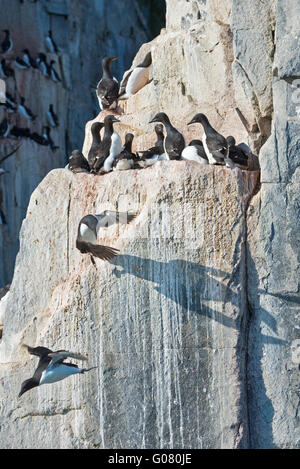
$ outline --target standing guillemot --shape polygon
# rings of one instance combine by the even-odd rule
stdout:
[[[48,64],[47,63],[47,58],[45,54],[40,52],[36,60],[36,64],[42,75],[48,78],[50,78],[50,68]]]
[[[49,146],[54,153],[59,147],[55,145],[53,139],[52,139],[50,134],[51,130],[49,126],[43,126],[42,133],[43,131],[43,137],[47,143],[45,144]]]
[[[100,122],[94,122],[91,127],[92,141],[92,142],[88,155],[88,162],[90,166],[90,168],[93,168],[100,149],[101,139],[100,132],[103,127],[104,127],[104,123]]]
[[[100,145],[98,154],[95,162],[93,168],[93,172],[97,172],[101,170],[105,172],[108,172],[112,170],[112,165],[115,158],[121,151],[122,145],[121,139],[119,135],[113,128],[113,122],[121,122],[112,115],[107,115],[104,120],[104,133],[103,138]]]
[[[53,109],[53,105],[51,103],[49,106],[49,111],[48,109],[47,116],[48,120],[51,127],[58,127],[59,125],[59,123],[58,118]]]
[[[154,164],[159,161],[162,161],[167,159],[165,152],[163,142],[164,144],[164,138],[163,127],[160,123],[155,126],[155,132],[157,136],[157,141],[156,139],[155,145],[147,150],[138,152],[140,158],[138,163],[140,167],[145,168]]]
[[[225,138],[214,129],[210,124],[207,118],[204,114],[199,113],[195,115],[191,121],[186,125],[190,125],[196,123],[201,123],[203,127],[204,131],[203,136],[203,145],[210,164],[225,164],[225,158],[227,158],[229,149],[228,148],[228,144]]]
[[[48,144],[48,141],[46,140],[44,136],[40,135],[36,132],[32,132],[34,133],[30,133],[29,138],[40,145],[45,146],[49,145]]]
[[[229,152],[228,156],[226,160],[226,164],[227,166],[232,168],[236,166],[242,169],[247,169],[248,167],[248,156],[244,150],[238,146],[236,146],[236,141],[234,137],[229,135],[226,139],[229,147]]]
[[[7,64],[5,59],[3,59],[1,60],[0,69],[0,76],[4,79],[8,78],[12,76],[14,76],[14,70],[10,67]]]
[[[6,29],[2,31],[5,32],[5,38],[1,44],[1,50],[3,54],[7,53],[11,51],[13,47],[13,42],[10,36],[10,33],[8,29]]]
[[[24,49],[23,51],[22,49],[23,55],[23,61],[30,67],[34,69],[38,69],[36,61],[32,58],[28,49]]]
[[[150,51],[145,57],[142,63],[127,73],[120,84],[119,97],[120,100],[128,99],[131,96],[135,94],[142,88],[146,85],[149,80],[150,67],[152,63],[152,57]]]
[[[186,146],[182,153],[182,159],[184,160],[188,160],[197,162],[201,164],[209,164],[208,159],[203,146],[202,142],[199,140],[193,140],[188,144],[190,145]]]
[[[80,373],[83,374],[97,367],[87,368],[89,369],[79,368],[77,364],[63,362],[68,357],[83,361],[87,361],[87,358],[81,354],[60,350],[55,352],[45,347],[37,347],[33,348],[24,344],[30,354],[39,357],[38,365],[32,377],[26,380],[22,383],[20,392],[18,396],[19,398],[26,392],[35,387],[45,384],[50,384],[64,379],[71,375]]]
[[[90,167],[88,162],[80,150],[73,150],[71,155],[69,158],[68,169],[75,173],[85,172],[89,173],[90,171]]]
[[[48,34],[45,39],[46,46],[49,52],[55,54],[59,53],[58,52],[58,48],[53,38],[52,31],[50,30],[49,29]]]
[[[25,98],[21,96],[20,99],[21,102],[20,103],[18,106],[18,112],[22,115],[31,120],[34,121],[37,116],[33,114],[31,110],[27,107],[25,105]]]
[[[82,218],[79,223],[76,244],[77,249],[84,254],[89,254],[93,263],[94,263],[93,256],[97,257],[103,260],[109,260],[119,254],[119,250],[111,247],[96,244],[99,229],[108,227],[116,223],[129,224],[136,216],[136,214],[129,214],[129,212],[122,212],[106,210],[100,214],[89,214]]]
[[[48,71],[48,75],[50,75],[50,78],[56,83],[60,82],[62,81],[60,77],[56,71],[53,67],[54,63],[55,64],[57,63],[53,60],[51,60],[50,65]]]
[[[135,136],[131,133],[127,133],[125,136],[125,143],[119,155],[117,155],[112,165],[113,170],[119,170],[117,171],[132,169],[139,160],[138,156],[136,154],[132,153],[132,144],[134,137]]]
[[[119,92],[119,85],[116,79],[112,74],[110,67],[112,61],[117,60],[117,57],[105,57],[102,61],[102,67],[103,73],[102,77],[98,83],[96,93],[98,98],[99,104],[101,110],[106,109],[111,109],[117,105],[117,101]]]
[[[149,123],[160,122],[164,124],[166,129],[166,136],[164,140],[164,148],[167,158],[171,160],[179,160],[182,152],[185,147],[185,141],[183,136],[181,132],[174,127],[172,125],[168,117],[165,113],[157,113],[154,117]]]

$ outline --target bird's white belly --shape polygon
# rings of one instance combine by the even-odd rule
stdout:
[[[144,68],[140,68],[138,67],[134,69],[129,78],[126,87],[126,95],[131,96],[138,92],[139,90],[145,86],[149,79],[149,73],[150,67]]]
[[[131,169],[134,163],[133,160],[123,159],[117,162],[116,167],[112,168],[115,170],[119,170],[119,171]]]
[[[183,151],[181,156],[183,160],[188,160],[197,162],[201,164],[208,164],[207,160],[206,160],[198,155],[197,148],[193,146],[187,146]]]
[[[163,142],[163,146],[165,153],[164,152],[165,158],[165,160],[170,160],[170,158],[166,150],[165,144],[166,140],[166,135]]]
[[[112,135],[111,140],[110,154],[109,155],[106,159],[101,169],[104,171],[108,172],[112,170],[112,164],[116,156],[120,154],[122,147],[122,142],[120,137],[118,133],[115,131]]]
[[[55,366],[51,367],[51,366],[46,369],[42,374],[41,379],[39,384],[41,385],[44,384],[48,384],[56,382],[62,380],[71,375],[80,373],[81,369],[75,367],[71,367],[63,364]]]
[[[217,162],[214,158],[212,154],[210,152],[207,146],[206,141],[206,136],[205,132],[204,132],[202,140],[203,145],[204,149],[209,161],[209,164],[216,164]]]
[[[83,240],[87,242],[94,243],[98,240],[97,239],[94,233],[85,223],[81,223],[80,228],[80,235]]]

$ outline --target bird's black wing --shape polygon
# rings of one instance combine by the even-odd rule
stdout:
[[[185,143],[184,138],[182,134],[178,132],[177,132],[170,135],[172,136],[167,136],[165,140],[165,148],[168,155],[170,159],[180,159],[181,154],[183,150],[185,147]]]
[[[114,257],[118,255],[119,255],[119,250],[108,246],[98,245],[97,245],[83,241],[77,238],[76,242],[76,246],[79,251],[84,254],[86,253],[90,254],[95,257],[97,257],[103,260],[109,260]]]
[[[206,138],[206,145],[210,152],[217,162],[222,163],[224,163],[224,159],[227,155],[228,151],[228,144],[226,140],[222,135],[218,134],[213,136],[207,135]]]
[[[106,78],[102,78],[104,79],[101,79],[97,87],[97,95],[98,97],[101,101],[103,106],[107,108],[108,107],[116,100],[117,100],[119,92],[119,86],[118,82],[113,79]]]
[[[106,159],[109,156],[110,152],[111,142],[111,137],[105,137],[105,135],[99,147],[99,150],[96,157],[93,167],[94,170],[97,171],[102,167]]]

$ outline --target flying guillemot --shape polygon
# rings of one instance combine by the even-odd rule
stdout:
[[[100,109],[111,109],[116,107],[119,91],[119,85],[117,79],[113,75],[110,69],[110,66],[113,61],[118,59],[116,57],[105,57],[102,61],[102,66],[103,74],[97,86],[97,90],[96,91],[99,103]]]
[[[76,242],[76,246],[79,251],[84,254],[89,254],[93,263],[94,263],[93,256],[105,260],[109,260],[119,254],[119,250],[111,247],[97,244],[98,233],[99,229],[108,227],[116,223],[127,224],[131,222],[136,216],[136,214],[131,214],[128,212],[122,212],[106,210],[100,214],[89,214],[83,217],[79,222],[78,231]]]
[[[152,59],[151,52],[148,52],[145,57],[142,63],[137,66],[127,73],[120,84],[119,97],[120,100],[128,99],[131,96],[135,94],[142,88],[146,85],[149,80],[149,75],[150,67],[152,63]]]
[[[113,122],[121,122],[112,115],[107,115],[104,120],[104,133],[103,138],[100,144],[99,151],[96,160],[92,169],[96,173],[100,170],[104,172],[108,172],[112,170],[112,165],[115,158],[121,151],[122,147],[122,143],[121,139],[119,135],[113,128]]]
[[[209,164],[219,164],[224,165],[229,151],[228,144],[225,138],[214,129],[210,124],[207,118],[204,114],[198,113],[193,118],[188,124],[189,125],[196,123],[202,124],[204,131],[202,140],[205,151],[208,158]]]
[[[164,139],[164,143],[163,144],[167,159],[174,160],[180,160],[182,151],[185,147],[185,141],[183,136],[181,132],[174,127],[171,123],[168,117],[165,113],[159,113],[154,116],[154,118],[148,123],[159,122],[163,123],[166,129],[166,135]]]
[[[88,162],[90,166],[92,169],[94,165],[96,160],[99,153],[101,141],[100,130],[104,127],[104,123],[100,122],[94,122],[91,127],[92,141],[92,142],[88,155]]]
[[[26,392],[33,388],[41,385],[54,383],[75,374],[83,374],[97,367],[87,368],[79,368],[77,364],[63,362],[69,357],[77,360],[86,361],[86,357],[80,354],[63,350],[53,351],[45,347],[37,347],[33,348],[24,344],[30,354],[39,357],[38,365],[32,377],[26,380],[22,383],[20,392],[18,396],[19,398]]]
[[[184,160],[188,160],[197,162],[201,164],[209,164],[208,159],[203,146],[202,142],[199,140],[193,140],[188,144],[190,145],[186,146],[182,153],[182,159]]]

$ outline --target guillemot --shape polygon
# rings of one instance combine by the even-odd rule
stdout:
[[[58,48],[53,38],[52,31],[50,30],[49,29],[48,34],[45,39],[46,46],[49,52],[55,54],[59,53],[58,52]]]
[[[159,113],[154,116],[154,118],[148,123],[159,122],[163,123],[166,129],[166,135],[164,139],[164,150],[166,154],[167,159],[174,160],[179,160],[182,152],[185,147],[185,141],[183,136],[181,132],[176,129],[171,123],[168,117],[165,113]]]
[[[50,146],[51,149],[54,153],[59,147],[55,145],[53,140],[50,134],[51,130],[49,126],[43,126],[42,133],[43,131],[43,138],[45,139],[46,145]]]
[[[24,49],[22,50],[23,54],[23,61],[30,67],[34,69],[38,69],[36,61],[32,58],[28,49]]]
[[[132,153],[132,144],[134,137],[135,136],[131,133],[127,133],[125,136],[125,142],[123,147],[119,155],[116,156],[114,161],[113,162],[112,167],[114,171],[117,170],[119,171],[131,169],[133,168],[139,159],[136,154]]]
[[[14,76],[14,70],[10,67],[7,64],[5,59],[4,58],[1,60],[0,67],[0,74],[1,78],[5,79],[10,77],[13,76]]]
[[[97,257],[103,260],[108,260],[119,254],[119,250],[111,247],[97,244],[97,238],[99,229],[108,227],[116,223],[127,224],[131,222],[136,216],[136,214],[131,214],[128,212],[122,212],[106,210],[99,214],[89,214],[83,217],[79,223],[76,244],[77,249],[84,254],[89,254],[93,263],[93,256]]]
[[[119,97],[120,100],[128,99],[131,96],[135,94],[142,88],[146,85],[149,80],[149,75],[150,67],[152,63],[152,59],[151,52],[148,52],[145,57],[142,63],[137,66],[127,73],[120,84]]]
[[[204,131],[202,140],[204,149],[208,158],[209,164],[225,164],[225,158],[227,158],[229,149],[228,148],[228,144],[225,138],[214,129],[210,124],[207,118],[204,114],[199,113],[195,115],[191,121],[187,125],[198,123],[202,124]]]
[[[36,60],[36,64],[38,68],[44,77],[45,76],[46,78],[50,78],[50,67],[47,63],[47,58],[45,54],[40,52]]]
[[[90,167],[88,162],[80,150],[73,150],[71,155],[69,158],[68,169],[75,173],[85,172],[88,173],[90,172]]]
[[[49,107],[49,111],[48,109],[47,116],[48,120],[51,127],[58,127],[59,125],[59,123],[58,118],[53,109],[53,104],[50,104]]]
[[[23,346],[27,349],[30,354],[39,357],[38,365],[32,377],[23,382],[18,397],[20,397],[26,392],[35,387],[45,384],[50,384],[64,379],[71,375],[78,374],[83,374],[97,367],[92,367],[87,369],[83,368],[79,368],[76,364],[63,362],[69,357],[77,360],[86,361],[88,358],[80,354],[67,351],[64,350],[54,351],[45,347],[38,346],[34,348],[24,344]]]
[[[17,68],[24,70],[28,70],[30,67],[24,60],[19,57],[16,57],[15,62]]]
[[[50,65],[48,69],[48,74],[52,80],[53,81],[56,83],[60,82],[62,81],[60,77],[54,68],[53,65],[57,63],[53,60],[51,60]]]
[[[119,85],[117,79],[113,75],[110,69],[110,66],[113,61],[118,59],[116,57],[105,57],[102,61],[102,66],[103,74],[97,86],[97,90],[96,91],[99,103],[100,109],[111,109],[117,105],[117,101],[119,92]]]
[[[20,99],[20,103],[18,106],[18,112],[25,117],[32,120],[33,122],[37,116],[33,114],[31,110],[25,105],[25,98],[21,96]]]
[[[92,142],[88,155],[88,162],[90,166],[90,168],[93,168],[100,149],[101,139],[100,132],[103,127],[104,127],[104,123],[100,122],[94,122],[91,127],[92,141]]]
[[[208,159],[203,146],[202,142],[199,140],[193,140],[188,144],[190,145],[186,146],[182,153],[182,157],[180,157],[184,160],[188,160],[197,162],[201,164],[209,164]]]
[[[5,31],[5,37],[2,43],[1,44],[1,49],[3,54],[7,53],[11,51],[13,47],[13,42],[10,36],[10,33],[8,29],[3,30],[4,33]]]
[[[121,122],[112,115],[107,115],[104,120],[104,133],[103,138],[100,144],[99,151],[94,164],[93,168],[93,172],[97,172],[101,170],[105,172],[108,172],[112,170],[112,165],[115,158],[121,151],[122,145],[121,139],[119,135],[113,128],[113,122]]]
[[[0,138],[7,138],[9,134],[10,130],[10,125],[7,118],[4,118],[1,123],[0,126]]]

